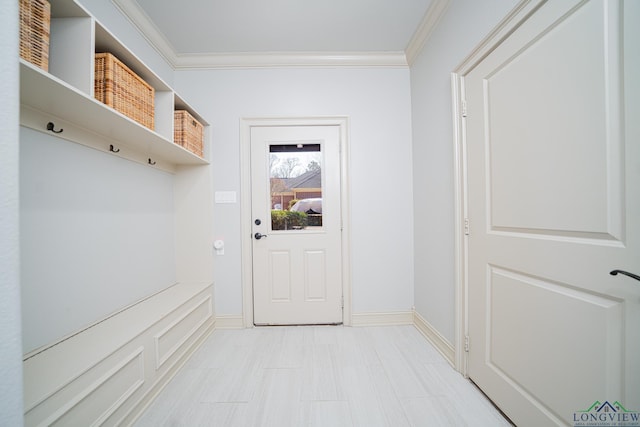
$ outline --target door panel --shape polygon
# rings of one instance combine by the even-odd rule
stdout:
[[[252,246],[253,266],[254,321],[256,325],[319,324],[342,324],[340,156],[339,126],[267,126],[251,128],[252,217],[254,238]],[[293,205],[293,201],[301,199],[300,203]]]
[[[566,1],[544,2],[462,80],[468,111],[464,124],[467,161],[467,201],[471,232],[468,238],[468,312],[470,343],[468,374],[518,425],[574,425],[574,413],[587,409],[596,401],[621,402],[627,409],[640,410],[640,344],[640,286],[635,282],[608,275],[615,268],[640,271],[640,174],[637,118],[630,121],[624,114],[637,109],[638,90],[634,80],[637,73],[640,35],[635,24],[640,18],[637,6],[631,2]]]
[[[571,408],[566,418],[586,404],[591,405],[595,389],[601,391],[604,396],[616,394],[620,390],[622,374],[620,362],[624,357],[622,344],[623,302],[574,289],[566,284],[490,266],[487,287],[490,299],[487,305],[489,326],[487,330],[488,351],[487,364],[499,377],[522,393],[543,401],[554,412],[560,414]],[[590,387],[575,387],[584,382],[585,373],[589,373]],[[594,345],[595,337],[601,345]]]
[[[268,256],[270,257],[270,263],[268,287],[270,288],[270,300],[272,303],[279,302],[290,302],[292,293],[291,288],[291,278],[289,273],[291,269],[291,255],[290,251],[273,250],[268,252]]]
[[[326,250],[305,250],[304,255],[304,266],[305,276],[304,280],[305,288],[305,301],[325,301],[327,296],[326,265]]]
[[[554,235],[575,235],[609,239],[620,235],[622,209],[620,172],[622,160],[621,117],[619,108],[622,71],[618,62],[606,63],[606,50],[620,52],[619,37],[606,34],[601,2],[591,2],[575,10],[569,11],[562,21],[554,23],[512,56],[489,72],[484,81],[484,95],[488,125],[489,156],[491,164],[489,179],[490,217],[492,228],[538,232]],[[522,194],[528,196],[516,204],[512,203]],[[540,206],[553,206],[555,209],[541,210]],[[569,60],[571,66],[557,66]],[[567,173],[567,165],[571,166],[571,173]]]

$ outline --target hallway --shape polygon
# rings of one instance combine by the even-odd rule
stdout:
[[[136,427],[181,426],[367,426],[506,426],[510,425],[475,386],[456,372],[413,326],[371,327],[314,326],[300,327],[266,327],[237,330],[215,330],[137,422]]]

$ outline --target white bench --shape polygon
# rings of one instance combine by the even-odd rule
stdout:
[[[178,283],[40,351],[32,353],[23,361],[25,426],[47,426],[51,424],[87,426],[100,425],[127,425],[133,422],[214,328],[215,321],[212,284]]]

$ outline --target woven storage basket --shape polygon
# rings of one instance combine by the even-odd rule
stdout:
[[[19,7],[20,29],[20,56],[27,61],[37,66],[48,72],[50,31],[50,21],[51,17],[50,4],[47,0],[20,0]]]
[[[174,113],[174,142],[202,158],[203,156],[203,140],[204,138],[203,125],[196,120],[188,111],[182,110],[176,110]]]
[[[114,56],[109,53],[95,53],[95,73],[94,86],[95,98],[150,129],[154,130],[154,89]]]

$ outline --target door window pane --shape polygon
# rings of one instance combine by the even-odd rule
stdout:
[[[322,227],[322,158],[321,145],[316,143],[301,143],[299,144],[276,144],[270,145],[270,174],[271,230],[316,230]]]

